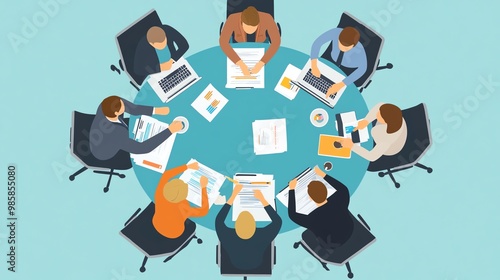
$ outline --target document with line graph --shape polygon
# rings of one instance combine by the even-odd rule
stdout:
[[[194,101],[191,105],[194,109],[210,122],[217,116],[222,109],[227,103],[228,99],[223,96],[211,83],[203,91]]]
[[[194,170],[190,169],[186,170],[180,177],[181,180],[188,184],[188,193],[187,200],[201,208],[201,191],[200,180],[201,176],[207,177],[209,182],[207,187],[207,191],[209,203],[209,208],[214,204],[220,193],[219,191],[221,187],[225,180],[225,176],[202,164],[198,162],[199,166],[199,170]],[[190,164],[197,161],[195,159],[192,159],[186,164]]]

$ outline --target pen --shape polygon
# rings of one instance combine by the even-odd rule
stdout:
[[[269,182],[245,182],[245,184],[260,185],[268,185],[271,183]],[[233,179],[227,176],[225,176],[228,180],[234,184],[240,184],[240,182]]]

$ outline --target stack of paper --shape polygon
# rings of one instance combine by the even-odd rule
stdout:
[[[203,176],[207,177],[208,179],[207,191],[209,203],[209,208],[212,206],[219,196],[221,187],[225,180],[225,176],[202,164],[198,162],[199,166],[198,170],[189,169],[184,172],[180,177],[181,180],[188,184],[188,193],[187,200],[201,208],[201,193],[200,178]],[[190,164],[197,161],[195,159],[191,159],[187,164]]]
[[[242,211],[249,211],[256,221],[271,221],[261,202],[254,197],[254,190],[260,190],[263,194],[267,202],[276,210],[275,201],[275,183],[273,175],[255,174],[237,174],[232,178],[244,187],[243,188],[235,199],[233,206],[233,213],[232,218],[234,222]]]
[[[154,171],[161,173],[165,171],[173,146],[175,140],[176,134],[173,134],[166,140],[151,152],[144,154],[131,154],[131,157],[137,165],[141,166]],[[168,128],[168,124],[159,121],[149,116],[143,115],[135,122],[134,129],[134,140],[140,142],[144,142]]]
[[[300,88],[296,85],[295,85],[291,82],[294,81],[300,76],[301,70],[290,63],[285,70],[285,71],[279,80],[278,84],[275,87],[275,91],[279,93],[290,100],[293,100],[296,96]]]
[[[228,99],[223,96],[218,90],[214,88],[212,84],[209,84],[206,89],[202,91],[202,92],[194,101],[191,105],[194,109],[210,122],[217,116],[222,109],[227,103]]]
[[[264,88],[265,84],[265,66],[263,66],[259,73],[250,75],[251,76],[245,76],[238,65],[234,64],[228,57],[227,62],[227,81],[226,88]],[[235,48],[234,50],[238,55],[242,61],[246,64],[250,71],[262,58],[264,56],[265,50],[264,48]]]
[[[286,123],[286,119],[257,120],[252,123],[254,148],[254,152],[256,155],[260,155],[282,153],[287,151],[287,140]]]
[[[369,140],[369,133],[367,128],[362,129],[357,131],[353,133],[353,129],[358,126],[358,121],[355,112],[351,111],[352,112],[342,113],[336,116],[337,120],[336,122],[338,131],[340,136],[350,138],[356,143],[363,143]],[[351,134],[356,134],[356,137],[355,137]],[[359,142],[357,140],[359,136]]]
[[[317,208],[316,203],[310,198],[308,194],[307,189],[308,184],[312,181],[319,181],[323,183],[327,188],[327,198],[337,191],[322,178],[315,173],[313,169],[308,168],[295,178],[297,178],[297,185],[295,189],[296,207],[296,212],[302,214],[307,215]],[[281,203],[287,207],[288,207],[289,193],[289,187],[286,187],[276,196]]]

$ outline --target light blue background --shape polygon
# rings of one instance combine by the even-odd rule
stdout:
[[[500,36],[497,1],[434,1],[430,0],[336,1],[292,1],[276,0],[276,17],[283,27],[283,45],[307,53],[313,40],[322,32],[336,25],[342,12],[347,10],[365,22],[371,22],[386,38],[381,63],[392,62],[396,68],[376,73],[373,82],[363,94],[369,107],[383,100],[406,108],[424,101],[428,106],[433,131],[439,135],[423,162],[436,170],[430,175],[421,170],[411,170],[397,176],[403,187],[397,191],[389,180],[381,179],[375,174],[367,174],[353,197],[350,208],[355,213],[362,213],[378,238],[376,243],[352,261],[355,279],[498,279],[500,271],[498,264],[500,219],[497,139],[499,135],[496,122],[499,101],[500,85],[486,87],[484,80],[500,81],[497,50]],[[120,1],[86,1],[68,0],[16,53],[8,38],[9,33],[21,34],[25,17],[32,20],[42,9],[37,1],[2,1],[0,33],[2,97],[2,111],[0,156],[1,162],[0,181],[6,182],[6,165],[14,162],[19,168],[18,274],[7,273],[5,261],[0,267],[0,279],[220,279],[218,268],[214,263],[216,238],[212,231],[200,227],[197,234],[205,240],[203,245],[192,244],[166,265],[159,259],[149,260],[147,274],[138,273],[142,255],[117,234],[136,207],[144,207],[149,201],[130,170],[125,180],[114,178],[109,194],[101,192],[107,178],[88,172],[70,183],[66,177],[81,167],[68,153],[70,114],[73,109],[93,113],[98,102],[110,94],[117,94],[132,100],[135,94],[124,75],[119,76],[109,70],[109,65],[118,61],[114,37],[118,31],[152,8],[156,8],[162,20],[178,28],[190,41],[189,55],[217,44],[219,26],[223,16],[224,1]],[[324,271],[304,250],[294,250],[291,244],[299,239],[300,229],[281,235],[278,241],[278,263],[273,272],[273,279],[290,279],[295,267],[301,267],[306,279],[346,279],[345,267],[335,267],[329,272]],[[5,222],[6,185],[0,191],[0,220]],[[0,253],[5,256],[6,227],[0,225]],[[467,109],[461,114],[455,112],[464,105]]]

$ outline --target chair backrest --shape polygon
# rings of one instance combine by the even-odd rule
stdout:
[[[363,76],[358,79],[354,84],[358,87],[364,87],[370,80],[373,74],[374,74],[379,63],[379,58],[384,42],[384,38],[371,28],[347,12],[344,12],[342,15],[338,25],[339,28],[352,27],[356,28],[360,34],[360,43],[362,44],[365,50],[367,58],[367,70]],[[323,53],[322,58],[326,59],[332,62],[334,62],[331,56],[332,44],[331,42],[326,51]],[[343,67],[339,67],[345,72]]]
[[[250,6],[254,6],[258,11],[268,13],[274,18],[274,0],[227,0],[227,10],[226,17],[228,17],[232,14],[241,12],[245,9]]]
[[[225,276],[239,276],[262,275],[272,275],[272,270],[274,265],[275,255],[275,250],[274,241],[265,249],[264,253],[261,266],[251,271],[244,271],[234,266],[231,262],[228,254],[224,247],[219,242],[218,248],[219,252],[217,257],[219,258],[218,262],[220,265],[221,274]]]
[[[142,84],[146,77],[147,76],[138,75],[133,71],[135,54],[138,43],[147,33],[150,28],[154,26],[161,26],[162,23],[156,11],[153,9],[127,27],[117,34],[116,41],[122,63],[125,71],[133,83],[138,87]]]
[[[95,115],[91,114],[85,114],[77,111],[73,111],[72,116],[72,124],[70,134],[70,151],[75,158],[80,161],[83,165],[88,167],[92,167],[92,163],[96,161],[95,157],[91,154],[90,147],[89,138],[91,126],[94,119]]]
[[[425,154],[432,144],[432,139],[430,129],[430,122],[425,104],[421,103],[413,107],[403,110],[403,116],[405,120],[407,128],[407,138],[404,146],[401,152],[397,154],[398,161],[401,163],[398,167],[403,167],[412,165],[420,160]]]

